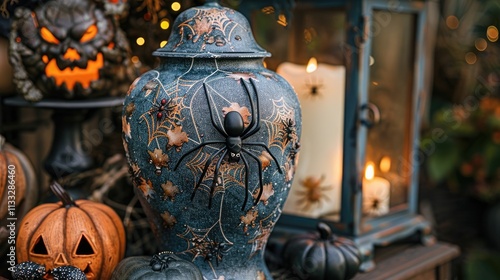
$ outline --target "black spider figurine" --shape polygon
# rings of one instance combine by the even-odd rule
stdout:
[[[219,173],[219,169],[224,158],[228,155],[227,162],[236,163],[242,158],[245,169],[245,197],[242,209],[244,211],[248,198],[248,192],[249,173],[248,162],[244,154],[246,154],[256,161],[258,165],[259,175],[259,193],[254,202],[255,206],[258,202],[263,192],[262,171],[262,163],[258,157],[243,146],[258,146],[262,147],[270,154],[277,166],[279,172],[283,173],[277,160],[266,145],[262,142],[242,142],[246,139],[258,132],[260,128],[260,115],[258,94],[253,80],[249,79],[256,96],[256,106],[255,106],[249,91],[248,87],[243,79],[240,79],[240,83],[242,83],[250,103],[252,119],[249,125],[245,128],[243,119],[240,113],[236,111],[229,111],[224,118],[223,128],[217,125],[214,118],[214,113],[211,105],[207,87],[205,83],[203,85],[204,91],[209,107],[211,120],[213,125],[225,140],[217,140],[205,141],[181,156],[174,169],[175,171],[184,158],[195,151],[207,145],[214,144],[225,144],[224,146],[211,155],[206,162],[202,173],[195,187],[191,196],[192,201],[196,192],[202,182],[213,159],[220,155],[217,161],[210,191],[209,204],[209,208],[211,208],[213,194],[218,180]]]
[[[169,267],[169,263],[172,261],[177,259],[173,252],[168,251],[164,251],[154,255],[153,256],[150,261],[150,265],[154,271],[161,271]]]

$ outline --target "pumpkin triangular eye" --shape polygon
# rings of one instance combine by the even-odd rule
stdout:
[[[75,253],[77,255],[92,255],[95,253],[93,248],[86,236],[82,234],[82,235],[78,243]]]
[[[83,43],[88,41],[92,39],[97,35],[98,29],[96,25],[92,25],[87,28],[87,29],[80,39],[80,42]]]
[[[40,30],[40,34],[42,38],[46,41],[50,43],[57,44],[61,43],[60,42],[55,36],[48,28],[44,27],[43,26]]]
[[[40,235],[37,239],[31,250],[31,253],[41,255],[48,255],[48,251],[44,241],[43,237]]]

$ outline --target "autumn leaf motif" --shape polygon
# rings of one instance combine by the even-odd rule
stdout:
[[[277,79],[273,73],[269,72],[260,72],[260,74],[266,78],[266,79],[271,80],[271,79],[275,81],[277,81]]]
[[[272,183],[268,183],[270,184],[265,184],[263,187],[263,191],[261,197],[260,196],[260,201],[261,201],[266,205],[268,204],[268,200],[273,194],[274,196],[274,189]],[[260,191],[259,189],[256,189],[253,195],[253,199],[257,199]]]
[[[162,150],[158,148],[157,148],[153,150],[155,151],[148,151],[148,153],[150,158],[149,163],[154,165],[156,170],[155,169],[155,174],[157,175],[161,175],[161,170],[164,166],[166,168],[168,165],[168,161],[169,159],[167,154],[164,154]]]
[[[126,137],[131,138],[131,129],[130,124],[127,120],[127,118],[126,116],[122,116],[122,130]]]
[[[295,168],[294,165],[293,165],[288,162],[287,161],[284,165],[285,171],[285,180],[286,182],[290,182],[293,178],[295,172]]]
[[[249,210],[246,214],[245,216],[240,216],[240,221],[241,221],[240,225],[243,224],[243,231],[246,233],[248,229],[249,226],[253,227],[251,228],[255,227],[255,219],[256,219],[258,215],[258,211],[254,210]]]
[[[128,142],[124,139],[122,137],[122,141],[126,157],[128,158],[129,156]]]
[[[175,197],[179,192],[179,188],[172,183],[171,181],[167,181],[167,182],[161,185],[162,188],[164,192],[164,196],[163,198],[164,200],[169,199],[172,201],[174,201]]]
[[[156,90],[157,91],[160,89],[157,82],[155,80],[151,80],[147,82],[142,89],[142,91],[145,91],[145,95],[143,96],[147,97],[154,91]]]
[[[171,130],[167,130],[167,136],[168,140],[167,147],[168,148],[175,146],[176,146],[178,151],[180,148],[183,144],[188,142],[188,134],[182,131],[182,126],[173,126],[175,127]]]
[[[176,218],[167,211],[164,212],[160,214],[164,222],[164,225],[169,228],[172,228],[177,222]]]
[[[193,28],[195,35],[193,38],[193,43],[195,43],[205,34],[209,34],[212,30],[211,23],[207,17],[202,17],[204,18],[195,18],[194,21]]]
[[[263,271],[258,271],[257,274],[256,280],[266,280],[266,277]]]
[[[231,78],[239,82],[242,79],[246,81],[247,82],[249,82],[250,77],[251,78],[255,80],[256,80],[256,77],[254,73],[237,72],[234,72],[227,74],[227,77]]]
[[[140,178],[139,181],[138,187],[141,191],[144,197],[148,200],[154,195],[154,190],[152,184],[152,182],[143,178]]]
[[[223,107],[222,111],[224,116],[228,113],[232,111],[237,111],[242,116],[244,123],[245,126],[248,126],[250,124],[249,117],[251,114],[248,108],[243,106],[242,108],[238,103],[231,103],[230,107]]]
[[[129,169],[129,173],[133,180],[139,180],[140,183],[140,175],[141,171],[137,163],[131,163]]]
[[[135,110],[135,103],[131,102],[125,107],[125,113],[127,117],[130,117],[133,113]]]
[[[266,151],[264,149],[259,156],[259,160],[261,161],[262,165],[262,170],[265,170],[269,165],[270,167],[272,158],[270,154]]]

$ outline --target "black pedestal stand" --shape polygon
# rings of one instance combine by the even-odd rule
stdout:
[[[123,104],[124,97],[112,97],[89,100],[42,100],[36,103],[31,103],[26,101],[19,96],[4,99],[4,104],[9,106],[28,107],[53,110],[52,118],[54,122],[54,136],[50,152],[46,158],[44,164],[45,169],[50,175],[54,179],[83,171],[92,167],[92,159],[83,144],[83,132],[82,127],[87,117],[98,109],[119,106]]]

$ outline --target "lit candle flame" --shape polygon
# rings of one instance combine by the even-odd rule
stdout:
[[[386,172],[390,171],[391,165],[391,161],[390,157],[386,156],[382,158],[380,162],[380,166],[379,167],[382,172]]]
[[[367,165],[365,172],[365,178],[368,180],[372,180],[374,177],[374,164],[373,162],[369,162]]]
[[[317,59],[315,57],[311,57],[307,65],[306,70],[307,73],[311,73],[317,70]]]

